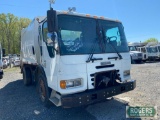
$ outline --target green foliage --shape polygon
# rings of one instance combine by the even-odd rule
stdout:
[[[21,30],[26,27],[27,27],[31,20],[27,18],[20,18],[9,13],[7,14],[2,14],[4,13],[0,14],[0,41],[2,45],[2,47],[6,49],[6,54],[10,53],[11,54],[15,53],[19,54],[20,52],[20,48],[21,34]]]
[[[146,40],[145,39],[144,43],[155,42],[153,43],[158,43],[158,39],[154,38],[150,38]]]

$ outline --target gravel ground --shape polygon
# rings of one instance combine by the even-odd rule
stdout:
[[[131,73],[133,78],[137,80],[137,86],[135,90],[130,92],[115,96],[113,100],[108,101],[96,104],[89,105],[88,107],[83,107],[67,109],[62,108],[53,106],[49,109],[45,108],[41,103],[39,99],[34,86],[25,87],[23,84],[22,77],[18,68],[13,68],[5,70],[4,78],[0,82],[0,120],[20,120],[24,119],[35,120],[50,120],[52,119],[59,120],[63,119],[68,120],[86,120],[84,119],[91,120],[122,120],[126,119],[125,113],[126,105],[137,106],[135,105],[146,106],[158,106],[158,119],[160,119],[160,81],[159,83],[160,77],[159,73],[160,69],[160,63],[148,63],[146,64],[136,64],[132,65]]]

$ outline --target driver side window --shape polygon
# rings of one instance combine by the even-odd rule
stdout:
[[[116,39],[117,40],[113,39],[114,40],[110,39],[110,43],[111,41],[113,45],[114,44],[116,46],[121,46],[120,34],[119,31],[118,27],[113,28],[109,29],[106,31],[106,37],[115,37]]]
[[[46,21],[43,25],[43,39],[45,43],[47,40],[47,34],[48,32],[47,27],[47,23]]]
[[[75,31],[69,30],[61,30],[61,35],[62,41],[64,45],[65,46],[67,51],[70,52],[75,52],[84,46],[83,45],[81,38],[82,32],[83,31],[77,31],[73,30]]]
[[[43,40],[46,44],[48,52],[50,57],[53,58],[55,54],[53,42],[51,38],[52,37],[52,33],[49,33],[48,30],[47,26],[47,22],[46,21],[43,25]]]

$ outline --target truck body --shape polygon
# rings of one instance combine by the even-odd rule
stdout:
[[[46,17],[37,17],[32,21],[28,27],[22,30],[21,35],[21,53],[20,57],[21,63],[21,68],[23,75],[23,80],[25,85],[29,85],[36,82],[37,89],[39,93],[42,102],[43,102],[46,107],[50,101],[57,106],[68,107],[73,107],[90,104],[96,102],[100,101],[105,100],[109,97],[133,90],[136,86],[136,81],[131,79],[130,72],[131,67],[129,50],[124,32],[123,26],[121,22],[116,20],[107,19],[103,17],[91,16],[87,14],[80,14],[75,12],[69,11],[54,11],[54,17],[49,17],[49,15]],[[54,27],[57,28],[50,32],[52,26],[49,22],[54,23]]]

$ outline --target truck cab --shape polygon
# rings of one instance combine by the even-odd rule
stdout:
[[[74,107],[89,104],[107,99],[109,97],[129,91],[134,89],[136,85],[136,81],[131,79],[130,72],[131,67],[129,51],[124,31],[124,27],[120,21],[109,19],[103,17],[93,16],[86,14],[82,14],[71,11],[60,11],[50,10],[47,17],[39,17],[34,19],[28,27],[22,30],[21,37],[21,68],[23,72],[23,79],[25,85],[29,85],[34,82],[35,82],[38,87],[39,94],[42,101],[47,106],[49,100],[57,106],[70,107]]]
[[[157,56],[159,60],[160,58],[160,44],[159,44],[155,45],[155,46],[157,50]]]
[[[136,62],[141,63],[143,58],[143,56],[142,52],[140,52],[138,51],[136,46],[132,45],[128,45],[130,53],[131,61],[132,62]]]
[[[147,48],[148,52],[148,59],[151,60],[156,60],[158,57],[158,48],[155,46],[150,46]]]
[[[142,52],[142,60],[145,61],[148,59],[148,53],[146,49],[146,47],[142,46],[144,47],[137,47],[137,50],[140,52]]]

